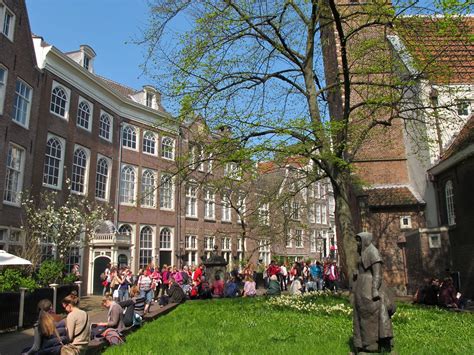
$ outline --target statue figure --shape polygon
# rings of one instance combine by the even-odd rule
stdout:
[[[393,333],[392,328],[391,317],[395,312],[395,306],[392,298],[382,284],[382,260],[379,251],[372,243],[372,234],[367,232],[363,232],[356,235],[356,239],[360,258],[358,262],[357,271],[354,275],[353,294],[353,339],[354,345],[358,352],[379,352],[381,349],[385,351],[390,351],[392,347]]]

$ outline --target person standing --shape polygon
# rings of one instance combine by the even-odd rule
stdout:
[[[281,263],[280,268],[280,272],[281,276],[280,281],[280,286],[282,290],[287,290],[288,276],[288,271],[284,263]]]

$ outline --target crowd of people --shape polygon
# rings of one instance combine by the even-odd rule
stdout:
[[[414,303],[436,306],[451,309],[464,309],[466,302],[465,298],[456,290],[453,279],[452,277],[446,277],[441,281],[437,278],[431,278],[427,284],[416,291],[414,298]]]

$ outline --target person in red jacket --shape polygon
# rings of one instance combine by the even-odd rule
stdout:
[[[197,281],[200,282],[202,277],[202,270],[203,266],[201,263],[196,269],[193,276],[193,281]]]
[[[280,267],[276,264],[275,260],[272,260],[268,268],[267,269],[267,273],[268,277],[270,277],[274,275],[278,276],[281,272],[281,271]]]

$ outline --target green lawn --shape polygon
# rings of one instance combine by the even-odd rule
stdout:
[[[350,305],[345,298],[322,296],[311,296],[297,299],[286,297],[270,300],[264,298],[252,299],[228,299],[188,302],[180,306],[169,314],[153,322],[147,324],[141,329],[127,336],[126,344],[108,349],[106,354],[346,354],[350,351],[350,339],[352,328]],[[430,308],[421,308],[408,305],[399,305],[397,313],[394,317],[395,349],[398,354],[474,354],[474,313],[456,313]]]

